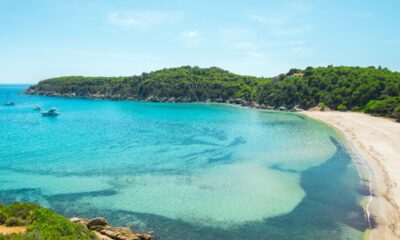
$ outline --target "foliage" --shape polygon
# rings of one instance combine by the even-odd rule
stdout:
[[[81,225],[76,224],[50,210],[38,206],[34,204],[26,203],[13,203],[0,209],[0,215],[3,214],[6,218],[5,223],[9,226],[27,226],[27,232],[23,234],[15,234],[7,236],[0,236],[0,239],[14,240],[49,239],[71,240],[84,239],[95,239],[87,228]]]
[[[6,215],[1,212],[0,213],[0,225],[5,224],[5,223],[7,220],[7,219]]]
[[[186,98],[190,101],[204,101],[208,100],[219,101],[225,101],[231,98],[241,98],[251,100],[256,97],[259,86],[264,83],[267,79],[237,75],[215,67],[209,68],[204,68],[184,66],[185,67],[167,69],[143,74],[139,76],[123,77],[85,77],[79,76],[63,77],[46,80],[31,88],[37,91],[54,92],[62,94],[73,93],[78,96],[85,97],[95,94],[100,94],[104,95],[108,98],[128,99],[130,98],[144,100],[149,97],[170,98]]]
[[[336,108],[340,111],[346,111],[347,109],[345,105],[341,104]]]
[[[319,102],[317,106],[321,108],[321,109],[325,109],[327,107],[324,102]]]
[[[336,67],[331,65],[327,67],[308,67],[304,70],[298,69],[292,69],[286,74],[281,74],[273,78],[259,78],[234,74],[216,67],[204,68],[186,66],[177,68],[164,69],[157,71],[129,77],[89,77],[75,76],[55,78],[42,81],[38,84],[29,88],[26,92],[36,94],[87,97],[95,97],[111,99],[178,101],[179,102],[211,101],[218,102],[234,102],[238,99],[244,100],[248,103],[257,103],[274,107],[284,106],[291,108],[296,106],[306,109],[314,107],[321,103],[332,109],[343,111],[347,110],[358,111],[363,110],[370,113],[387,116],[393,116],[392,112],[398,104],[387,106],[387,99],[400,97],[400,73],[383,68],[367,67],[368,68],[340,66]],[[370,101],[378,101],[376,106],[372,108],[373,104],[367,107]],[[304,73],[303,77],[292,77],[297,73]],[[377,104],[382,100],[382,104]]]
[[[30,221],[29,217],[31,216],[32,210],[38,207],[37,205],[28,203],[21,203],[17,202],[12,204],[11,204],[0,209],[0,213],[4,215],[6,219],[5,223],[11,219],[10,223],[18,221],[16,219],[29,222]]]
[[[25,226],[27,225],[27,221],[18,217],[10,217],[5,221],[5,225],[8,226]]]
[[[399,106],[397,107],[396,107],[392,114],[392,116],[394,119],[395,117],[397,121],[400,122],[400,106]]]
[[[304,69],[304,78],[294,78],[289,75],[281,76],[276,78],[269,84],[265,85],[260,101],[263,101],[274,106],[279,105],[293,106],[298,105],[306,109],[310,108],[322,102],[331,109],[340,110],[350,109],[354,110],[363,109],[370,100],[383,100],[390,97],[395,97],[400,95],[400,73],[396,72],[392,72],[386,69],[370,67],[366,68],[354,67],[339,67],[327,66],[329,67],[308,68]]]
[[[365,107],[365,112],[370,113],[375,115],[386,116],[396,115],[396,113],[394,112],[396,108],[400,107],[400,97],[389,97],[382,100],[373,100],[369,101],[367,105]]]

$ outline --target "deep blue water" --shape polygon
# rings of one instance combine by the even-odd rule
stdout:
[[[350,156],[333,130],[320,123],[297,114],[265,111],[215,104],[187,104],[124,102],[57,98],[18,94],[28,86],[16,85],[0,85],[0,102],[8,98],[15,102],[15,106],[0,106],[0,199],[5,202],[18,201],[37,202],[67,216],[81,216],[85,217],[104,216],[116,225],[134,225],[134,230],[152,230],[156,232],[158,239],[239,239],[362,239],[362,233],[366,227],[363,210],[360,205],[362,188],[359,177]],[[57,117],[44,117],[32,108],[38,104],[44,108],[57,107],[62,114]]]

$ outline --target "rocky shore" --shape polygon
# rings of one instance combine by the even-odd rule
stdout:
[[[72,222],[83,225],[93,232],[97,239],[102,240],[154,240],[154,232],[143,233],[139,233],[133,232],[131,228],[127,227],[113,227],[109,225],[106,219],[98,217],[91,219],[79,218],[75,217],[70,219]]]
[[[145,98],[135,97],[118,94],[87,93],[83,95],[81,94],[77,94],[74,92],[65,93],[55,92],[57,91],[38,90],[30,88],[23,93],[31,95],[38,95],[54,97],[77,98],[82,98],[104,100],[127,101],[159,102],[170,103],[210,103],[220,103],[233,104],[248,107],[259,109],[263,109],[285,111],[301,111],[304,109],[301,109],[296,106],[273,106],[241,98],[234,98],[224,99],[220,98],[214,99],[206,99],[205,101],[201,101],[197,99],[193,99],[188,97],[169,97],[149,96]]]

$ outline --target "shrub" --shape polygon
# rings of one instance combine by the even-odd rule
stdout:
[[[326,106],[324,102],[320,102],[317,106],[323,109],[327,107]]]
[[[365,112],[370,113],[375,115],[386,116],[393,116],[394,111],[399,107],[400,107],[400,97],[388,97],[388,98],[381,100],[372,100],[368,102],[365,108]]]
[[[77,224],[70,221],[62,216],[57,214],[50,210],[43,208],[36,208],[32,213],[32,224],[28,226],[28,232],[39,234],[43,239],[91,239],[91,235],[88,229],[82,225]]]
[[[8,226],[23,226],[27,225],[27,221],[23,219],[16,217],[10,217],[5,221],[5,225]]]
[[[6,217],[8,219],[14,217],[22,220],[26,222],[24,223],[29,223],[32,210],[33,210],[40,207],[36,205],[28,203],[22,203],[16,202],[2,208],[2,212]]]
[[[347,109],[347,107],[345,105],[341,104],[337,107],[337,110],[342,111],[346,111]]]
[[[7,218],[5,214],[0,211],[0,225],[4,224],[6,222]]]
[[[399,123],[400,121],[400,106],[396,107],[392,114],[392,118],[393,116]]]
[[[91,234],[91,233],[85,226],[74,223],[52,211],[41,207],[37,205],[28,203],[14,203],[0,209],[0,216],[3,219],[6,226],[27,226],[27,232],[23,234],[15,234],[9,235],[4,239],[0,234],[0,240],[30,240],[43,239],[74,240],[85,240],[96,239]]]

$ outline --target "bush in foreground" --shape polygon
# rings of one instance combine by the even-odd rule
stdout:
[[[8,226],[26,226],[27,230],[25,234],[16,234],[4,236],[0,235],[0,240],[32,240],[41,239],[45,240],[56,239],[62,240],[95,239],[95,238],[88,229],[81,225],[72,222],[60,215],[50,210],[46,209],[34,204],[26,203],[14,203],[7,206],[0,206],[0,225],[2,221]]]

